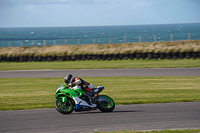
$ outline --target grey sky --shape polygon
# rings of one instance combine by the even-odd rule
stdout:
[[[72,26],[93,26],[116,25],[131,25],[154,24],[184,23],[200,23],[200,0],[0,0],[0,27],[59,27],[63,26],[67,27]]]

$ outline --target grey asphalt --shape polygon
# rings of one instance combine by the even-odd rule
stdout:
[[[64,115],[59,113],[54,109],[45,109],[29,110],[7,111],[0,111],[0,132],[3,133],[78,133],[99,131],[134,130],[149,130],[172,129],[200,129],[200,102],[186,102],[184,103],[170,103],[154,104],[122,105],[118,105],[114,111],[110,113],[103,113],[98,110],[93,111],[89,112],[74,112],[69,115]]]
[[[70,73],[74,75],[74,76],[83,77],[105,77],[124,76],[200,76],[200,68],[150,68],[148,69],[88,69],[68,70],[31,70],[11,71],[0,71],[0,78],[19,78],[38,77],[64,77],[65,75]]]

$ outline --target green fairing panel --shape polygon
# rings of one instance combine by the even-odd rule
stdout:
[[[64,90],[60,90],[62,91],[60,92],[64,94],[69,93],[71,98],[73,97],[77,97],[77,95],[73,90],[69,89],[62,89]]]
[[[77,87],[76,88],[75,86],[74,91],[79,94],[79,98],[80,97],[84,94],[87,93],[81,89]]]
[[[63,87],[65,85],[63,85],[57,89],[55,95],[56,99],[59,95],[65,95],[71,98],[76,97],[77,97],[77,95],[73,90]]]

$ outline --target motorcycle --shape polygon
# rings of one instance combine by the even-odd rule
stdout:
[[[65,84],[60,84],[55,93],[55,96],[56,100],[54,104],[56,110],[61,113],[64,114],[69,114],[73,112],[74,111],[87,111],[96,110],[98,109],[103,112],[111,112],[113,111],[115,107],[115,103],[112,98],[106,95],[98,95],[98,97],[94,100],[91,93],[83,91],[83,90],[78,87],[72,87]],[[96,93],[99,94],[104,88],[100,86],[99,87],[99,88],[97,87],[99,91]]]

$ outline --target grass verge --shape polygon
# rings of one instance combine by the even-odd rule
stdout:
[[[0,63],[0,69],[1,71],[6,70],[29,70],[48,69],[122,69],[141,68],[181,68],[196,67],[200,67],[200,61],[199,59],[195,60],[191,59],[185,59],[181,60],[127,60],[107,61],[76,61],[56,62],[38,62],[10,63]]]
[[[104,54],[125,53],[146,52],[190,52],[194,51],[199,52],[200,50],[200,40],[187,40],[183,41],[176,41],[170,42],[172,41],[158,42],[151,42],[131,43],[111,44],[95,44],[75,45],[63,45],[43,46],[36,46],[28,47],[30,46],[22,47],[6,47],[0,48],[0,55],[9,57],[13,56],[38,55],[42,56],[49,55],[63,55],[67,54],[67,55],[88,54]]]
[[[105,87],[104,91],[100,94],[105,94],[111,96],[115,101],[117,105],[124,104],[132,104],[155,103],[183,102],[191,102],[200,101],[200,76],[194,76],[190,77],[97,77],[95,78],[91,77],[83,78],[96,86],[101,85]],[[59,84],[63,82],[63,78],[10,78],[4,78],[0,80],[0,111],[7,110],[35,109],[46,108],[53,108],[55,99],[54,97],[54,93]]]
[[[98,131],[94,133],[200,133],[200,129],[187,129],[189,130],[185,129],[187,130],[168,130],[154,131],[135,131],[131,130],[121,131],[107,132],[100,132]]]

